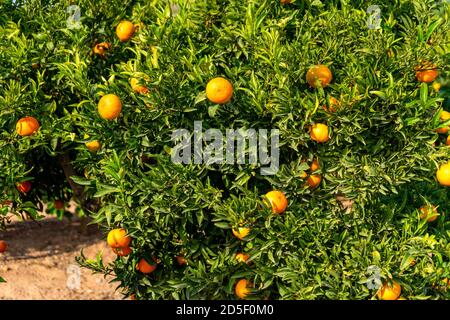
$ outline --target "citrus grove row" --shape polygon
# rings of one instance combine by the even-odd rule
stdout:
[[[66,7],[74,4],[63,0],[52,6],[38,0],[2,8],[0,39],[1,59],[0,77],[1,173],[3,227],[10,211],[39,219],[40,203],[47,202],[60,215],[70,199],[78,203],[78,213],[89,217],[104,230],[107,243],[118,259],[105,266],[100,253],[95,260],[81,253],[77,263],[96,272],[113,275],[125,297],[136,299],[220,299],[233,297],[241,299],[436,299],[448,297],[450,246],[448,191],[450,184],[449,144],[450,106],[448,101],[449,7],[432,1],[377,1],[383,14],[380,30],[367,28],[367,2],[329,1],[186,1],[114,2],[81,0],[76,3],[81,12],[80,28],[68,28]],[[244,164],[186,165],[171,163],[173,129],[192,128],[199,119],[209,128],[277,128],[280,132],[280,170],[275,176],[260,176],[257,165]],[[7,243],[1,240],[0,252],[7,251]]]

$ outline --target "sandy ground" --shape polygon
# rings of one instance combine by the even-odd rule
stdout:
[[[6,232],[0,232],[0,239],[7,241],[9,246],[8,251],[0,255],[0,275],[8,282],[0,284],[0,300],[9,299],[38,299],[53,300],[57,299],[68,300],[101,300],[122,299],[121,293],[115,290],[118,282],[110,283],[111,278],[104,279],[102,274],[93,274],[89,269],[79,268],[75,261],[75,257],[83,250],[85,256],[94,260],[99,251],[103,251],[103,258],[106,263],[111,261],[116,257],[107,246],[100,232],[96,226],[89,226],[85,233],[81,232],[80,221],[69,222],[66,218],[63,222],[50,217],[36,223],[32,221],[13,222],[8,228]]]

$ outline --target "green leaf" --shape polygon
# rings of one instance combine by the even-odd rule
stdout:
[[[92,184],[93,180],[92,180],[77,176],[72,176],[70,177],[76,184],[88,186]]]
[[[94,197],[102,197],[109,194],[114,193],[120,192],[121,191],[120,188],[116,187],[116,186],[97,183],[97,191],[94,195]]]
[[[423,83],[421,84],[420,93],[420,99],[423,104],[425,104],[428,98],[428,85],[427,83]]]

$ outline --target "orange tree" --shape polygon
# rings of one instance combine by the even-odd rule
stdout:
[[[443,110],[450,110],[448,98],[449,8],[445,1],[418,0],[408,1],[239,1],[235,0],[163,1],[3,1],[0,12],[0,183],[2,200],[13,201],[12,208],[1,209],[4,219],[10,210],[37,218],[39,200],[74,197],[82,211],[103,229],[109,243],[126,243],[126,247],[112,247],[118,258],[110,264],[80,256],[78,262],[94,271],[114,275],[124,295],[139,299],[246,298],[295,299],[364,299],[379,298],[435,299],[448,297],[450,247],[448,189],[436,181],[436,170],[449,159],[450,150],[446,144],[446,128],[450,123]],[[203,121],[203,128],[218,128],[222,133],[231,128],[279,129],[280,135],[280,170],[274,175],[260,175],[260,164],[176,164],[170,160],[175,143],[171,139],[172,131],[181,128],[193,131],[195,121]],[[206,92],[208,82],[217,76],[228,80],[232,86],[232,99],[220,93],[215,101]],[[31,136],[20,136],[16,131],[17,120],[28,115],[36,118],[41,127]],[[32,191],[20,194],[15,184],[31,179]],[[264,195],[273,190],[279,190],[286,198],[277,193],[273,199]]]

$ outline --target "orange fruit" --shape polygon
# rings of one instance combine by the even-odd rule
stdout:
[[[432,82],[436,79],[438,75],[438,71],[436,70],[424,70],[426,71],[422,71],[416,72],[416,76],[419,81],[422,82],[428,83]]]
[[[106,53],[110,48],[111,47],[109,43],[107,42],[103,42],[96,44],[93,49],[94,54],[98,55],[103,58],[104,58]]]
[[[400,296],[401,292],[401,288],[400,284],[394,281],[391,286],[389,283],[385,282],[378,291],[377,294],[379,299],[384,300],[395,300]]]
[[[16,187],[19,192],[23,193],[27,193],[31,190],[32,186],[30,181],[24,181],[16,184]]]
[[[300,175],[300,178],[304,179],[308,177],[308,174],[306,172],[302,172]]]
[[[321,175],[310,175],[307,180],[307,184],[309,185],[311,189],[315,188],[320,184],[321,180]]]
[[[125,42],[132,38],[133,35],[135,31],[135,26],[132,22],[128,21],[124,20],[126,21],[122,21],[117,25],[116,30],[116,34],[117,36],[121,42]]]
[[[228,103],[231,99],[233,95],[233,87],[231,83],[226,79],[221,77],[217,77],[209,81],[206,87],[206,95],[209,100],[214,103],[219,104],[224,104]]]
[[[450,162],[447,163],[442,165],[441,165],[439,169],[437,171],[436,176],[439,183],[444,186],[450,186]]]
[[[432,82],[436,79],[438,75],[438,71],[436,65],[431,63],[427,61],[425,61],[420,65],[415,67],[416,73],[416,78],[417,78],[419,82],[431,83]]]
[[[130,81],[131,86],[134,92],[142,94],[147,94],[149,91],[147,87],[142,85],[137,84],[140,82],[135,78],[131,78]]]
[[[101,143],[97,140],[92,140],[94,141],[86,142],[85,144],[88,150],[93,153],[97,152],[101,147]]]
[[[2,240],[0,240],[0,253],[2,253],[6,251],[8,247],[8,245],[6,241]]]
[[[268,201],[269,201],[272,208],[273,215],[274,214],[282,214],[286,209],[288,205],[288,202],[286,197],[283,192],[275,190],[268,192],[265,196]]]
[[[124,246],[126,247],[116,248],[112,248],[112,251],[119,256],[126,256],[132,253],[132,249],[128,246]]]
[[[183,255],[178,255],[177,257],[176,255],[176,260],[177,262],[180,266],[187,265],[187,261],[184,257]]]
[[[29,136],[33,134],[39,129],[40,125],[37,119],[33,117],[29,116],[19,119],[16,125],[16,132],[21,136]]]
[[[306,80],[311,87],[316,88],[321,86],[323,88],[329,85],[333,78],[332,73],[328,67],[324,65],[315,65],[308,70],[306,76]]]
[[[315,124],[311,127],[310,134],[311,139],[317,142],[322,143],[323,143],[329,140],[329,130],[327,125],[320,123],[316,124]]]
[[[313,172],[319,169],[320,169],[320,167],[317,159],[314,159],[310,167],[310,170]]]
[[[120,115],[122,108],[122,104],[120,98],[116,95],[112,94],[108,94],[103,96],[100,100],[98,104],[98,111],[100,115],[103,119],[110,120],[112,120],[116,118]]]
[[[241,252],[236,254],[235,259],[240,263],[246,263],[247,261],[250,257],[250,255],[249,255]]]
[[[420,218],[421,219],[427,219],[427,222],[431,222],[435,221],[438,217],[439,215],[436,206],[426,205],[424,205],[419,209],[421,213]]]
[[[145,274],[149,274],[156,270],[157,266],[156,264],[149,264],[143,257],[139,262],[136,267],[137,270]]]
[[[450,112],[444,111],[442,111],[440,115],[440,120],[442,121],[446,121],[450,119]],[[436,129],[436,132],[441,133],[447,133],[449,128],[447,127],[442,127],[444,128],[440,128]]]
[[[241,240],[243,240],[250,232],[250,228],[244,227],[239,227],[236,229],[232,229],[232,232],[234,236]]]
[[[64,208],[64,201],[59,199],[57,200],[55,200],[53,204],[55,208],[55,209],[60,210]]]
[[[121,228],[117,228],[112,230],[108,233],[107,240],[108,245],[113,248],[123,248],[129,246],[129,245],[131,241],[131,237],[127,235],[127,233],[125,229]]]
[[[326,105],[323,106],[323,109],[328,112],[335,112],[338,110],[335,108],[339,106],[339,101],[333,97],[330,97],[329,100],[329,105],[328,109]]]
[[[250,284],[246,279],[242,279],[238,281],[235,287],[235,292],[236,296],[242,299],[245,299],[250,292],[250,290],[248,287],[249,283]]]
[[[434,81],[432,85],[433,89],[437,92],[439,92],[441,87],[441,84],[439,82],[435,81]]]

